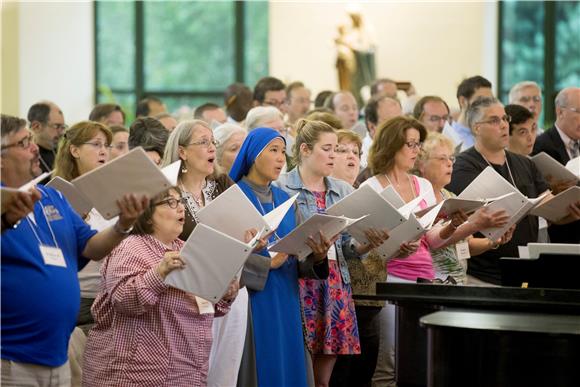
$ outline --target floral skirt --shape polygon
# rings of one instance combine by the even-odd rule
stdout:
[[[352,294],[351,285],[343,283],[337,261],[329,260],[329,275],[328,280],[300,279],[300,292],[306,343],[310,352],[314,354],[360,354],[361,350],[356,316]]]

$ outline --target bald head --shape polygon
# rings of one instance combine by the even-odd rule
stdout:
[[[557,118],[556,123],[559,129],[563,131],[567,136],[574,140],[580,140],[580,88],[576,87],[569,87],[560,91],[555,99],[556,113]]]

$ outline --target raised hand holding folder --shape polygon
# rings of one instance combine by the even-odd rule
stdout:
[[[51,175],[52,171],[43,173],[27,183],[18,188],[5,187],[1,187],[0,200],[0,206],[1,212],[3,215],[7,208],[12,201],[16,193],[21,192],[27,192],[33,187]]]
[[[126,194],[132,193],[139,196],[144,195],[152,198],[173,186],[163,173],[147,155],[142,148],[138,147],[106,164],[99,167],[73,180],[72,184],[92,203],[94,208],[107,220],[111,219],[119,214],[119,209],[116,202]]]
[[[306,258],[312,251],[310,247],[306,244],[306,240],[311,236],[316,237],[321,232],[326,238],[330,239],[347,228],[366,218],[366,216],[355,219],[348,218],[344,216],[335,216],[323,214],[315,214],[304,222],[283,238],[270,245],[269,250],[275,252],[280,252],[297,256],[300,261]]]
[[[242,191],[237,184],[230,187],[198,212],[198,218],[200,222],[224,233],[240,241],[244,240],[245,232],[250,229],[254,228],[262,231],[258,235],[259,238],[276,230],[286,214],[292,206],[298,195],[295,195],[266,215],[262,216]]]
[[[252,245],[255,240],[245,243],[225,234],[206,225],[200,223],[195,227],[179,254],[186,264],[184,269],[170,272],[164,282],[169,285],[200,297],[213,303],[218,302],[226,292],[231,281],[240,271],[252,251]]]

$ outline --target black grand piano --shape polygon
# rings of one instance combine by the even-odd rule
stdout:
[[[398,387],[431,386],[565,386],[580,385],[580,281],[574,278],[580,275],[580,256],[544,255],[534,262],[528,260],[512,261],[505,265],[504,278],[512,285],[516,284],[529,287],[480,287],[419,284],[377,283],[375,296],[354,296],[360,298],[390,301],[396,305],[396,363],[397,383]],[[547,283],[551,286],[559,275],[558,283],[566,289],[538,287]]]

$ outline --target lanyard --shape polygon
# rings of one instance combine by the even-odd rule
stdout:
[[[504,152],[505,160],[511,182],[513,186],[517,189],[517,187],[510,168],[507,155],[504,150]],[[474,148],[480,155],[489,166],[493,168],[492,164],[488,161],[486,157],[482,154],[474,147]]]
[[[55,235],[49,221],[48,220],[45,213],[45,209],[42,203],[39,200],[39,204],[41,207],[43,216],[46,222],[52,237],[54,244],[55,248],[59,248],[58,244],[56,240]],[[34,226],[27,215],[26,219],[36,238],[39,244],[40,245],[44,245],[43,244],[36,230],[37,227],[40,231],[40,228],[36,225],[36,221]]]
[[[409,174],[407,174],[408,179],[411,189],[413,196],[413,198],[416,198],[416,195],[414,186],[411,180],[411,178]],[[396,188],[396,187],[391,181],[386,173],[384,175],[387,180],[392,187],[393,185],[393,189],[398,193],[398,191]]]

